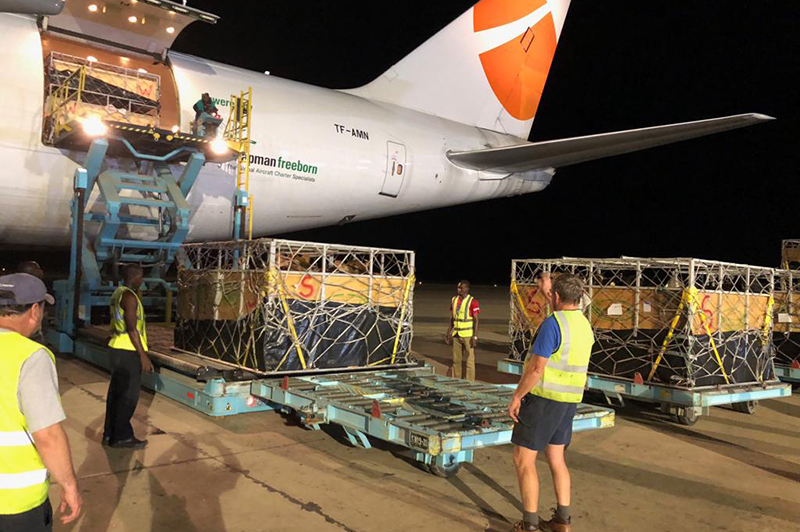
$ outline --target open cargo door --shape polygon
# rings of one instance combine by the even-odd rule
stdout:
[[[49,18],[48,27],[75,36],[104,41],[109,44],[140,50],[153,54],[161,54],[173,44],[174,40],[186,26],[197,20],[215,24],[219,17],[181,4],[165,0],[143,0],[131,2],[92,0],[69,0],[60,14]]]

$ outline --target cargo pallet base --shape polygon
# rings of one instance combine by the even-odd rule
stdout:
[[[323,424],[341,425],[353,446],[371,448],[370,437],[401,446],[399,453],[415,460],[431,473],[446,477],[456,474],[463,462],[472,462],[475,449],[510,443],[513,424],[507,414],[508,402],[514,390],[508,386],[468,381],[435,375],[431,366],[425,366],[332,373],[267,377],[252,374],[210,358],[184,352],[176,352],[163,343],[166,336],[154,326],[150,355],[158,369],[155,373],[143,375],[142,385],[207,415],[223,416],[266,411],[295,412],[305,427],[319,430]],[[92,327],[71,342],[72,352],[76,357],[108,370],[110,354],[100,330]],[[614,426],[615,413],[612,409],[581,404],[572,426],[575,432]],[[56,349],[64,343],[63,333],[49,330],[47,339]]]
[[[634,400],[659,404],[662,412],[673,415],[681,425],[694,425],[701,415],[708,415],[711,406],[731,405],[736,411],[753,414],[759,400],[790,396],[792,387],[775,380],[761,384],[743,384],[713,387],[684,388],[648,383],[638,383],[633,380],[589,374],[586,389],[602,393],[610,405],[616,400],[620,404],[624,404],[624,399]],[[524,362],[512,359],[499,360],[497,367],[498,371],[514,375],[522,375]]]
[[[775,363],[775,374],[781,381],[796,385],[800,385],[800,365],[785,365]]]
[[[476,449],[510,443],[513,424],[507,413],[508,403],[514,391],[510,386],[468,381],[436,375],[430,365],[416,368],[285,378],[281,380],[254,380],[251,389],[254,396],[298,413],[302,424],[317,430],[322,424],[331,423],[342,426],[353,446],[370,448],[369,436],[406,448],[401,453],[423,464],[431,473],[447,477],[456,473],[463,462],[471,462]],[[581,404],[573,423],[573,431],[579,431],[609,427],[614,425],[614,410]]]

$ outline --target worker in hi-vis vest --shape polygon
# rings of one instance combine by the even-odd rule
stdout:
[[[514,460],[523,503],[523,519],[512,528],[513,532],[542,530],[548,532],[571,532],[570,497],[570,477],[564,454],[571,440],[573,419],[578,405],[582,400],[594,338],[591,325],[580,309],[583,292],[583,283],[576,275],[562,274],[553,281],[546,274],[539,280],[540,288],[553,312],[540,325],[532,348],[526,358],[523,373],[509,406],[509,415],[515,422],[511,441],[515,444]],[[558,506],[550,520],[540,520],[537,515],[539,487],[535,462],[539,451],[544,451],[553,479]]]
[[[112,295],[110,307],[111,319],[111,336],[108,344],[111,349],[110,360],[111,377],[107,397],[103,444],[111,447],[134,448],[139,449],[146,447],[147,441],[138,439],[134,435],[131,421],[138,403],[142,373],[150,373],[155,370],[147,352],[148,348],[144,310],[136,291],[143,284],[143,268],[135,264],[128,264],[123,269],[123,285],[117,288]]]
[[[60,510],[62,523],[69,523],[78,518],[83,504],[73,467],[68,440],[61,423],[66,419],[60,400],[54,355],[45,347],[29,338],[41,327],[45,302],[52,305],[54,301],[41,280],[29,274],[19,273],[0,277],[0,532],[43,532],[52,530],[53,513],[48,496],[50,474],[62,488]]]
[[[470,295],[470,282],[462,279],[457,286],[457,295],[452,298],[450,310],[450,322],[445,340],[446,344],[453,346],[453,360],[452,373],[455,378],[462,378],[462,360],[466,361],[466,380],[475,380],[475,348],[477,344],[478,337],[479,317],[480,309],[478,301]]]

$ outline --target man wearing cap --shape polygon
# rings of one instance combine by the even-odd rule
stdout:
[[[141,302],[136,292],[143,282],[143,271],[141,266],[134,264],[127,264],[123,270],[124,284],[116,289],[111,298],[111,337],[108,344],[112,351],[110,359],[112,373],[108,391],[103,444],[113,447],[141,449],[147,445],[147,441],[138,439],[134,435],[131,421],[138,403],[141,383],[141,374],[153,372],[154,368],[147,354],[147,340],[144,310]]]
[[[52,530],[53,513],[48,497],[48,473],[63,487],[59,509],[62,523],[69,523],[78,518],[83,504],[73,467],[68,440],[61,424],[66,418],[60,401],[54,356],[47,348],[29,338],[41,325],[45,303],[54,303],[41,280],[29,274],[19,273],[0,277],[0,529],[4,532],[42,532]]]
[[[17,273],[25,273],[33,276],[41,280],[44,280],[44,272],[40,265],[35,261],[31,260],[20,262],[17,267]],[[42,344],[46,344],[44,329],[46,325],[47,321],[46,317],[47,313],[47,309],[45,307],[45,316],[42,321],[42,325],[39,330],[33,333],[30,338],[35,341]]]

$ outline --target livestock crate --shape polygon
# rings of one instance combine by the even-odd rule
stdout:
[[[409,251],[304,242],[276,239],[193,244],[183,246],[179,255],[178,291],[178,312],[174,342],[177,348],[226,361],[259,372],[268,373],[409,364],[413,313],[414,253]]]
[[[775,348],[775,363],[792,366],[800,364],[800,270],[781,269],[776,271],[775,286],[775,320],[773,332],[773,341]]]
[[[538,288],[537,278],[543,271],[555,275],[566,272],[578,275],[586,283],[582,309],[592,325],[596,339],[590,363],[590,374],[638,380],[645,382],[685,388],[763,383],[775,380],[772,345],[775,269],[690,258],[657,259],[624,257],[617,259],[592,259],[574,258],[515,260],[512,265],[510,336],[512,359],[524,359],[532,344],[536,329],[549,312],[546,300]]]

